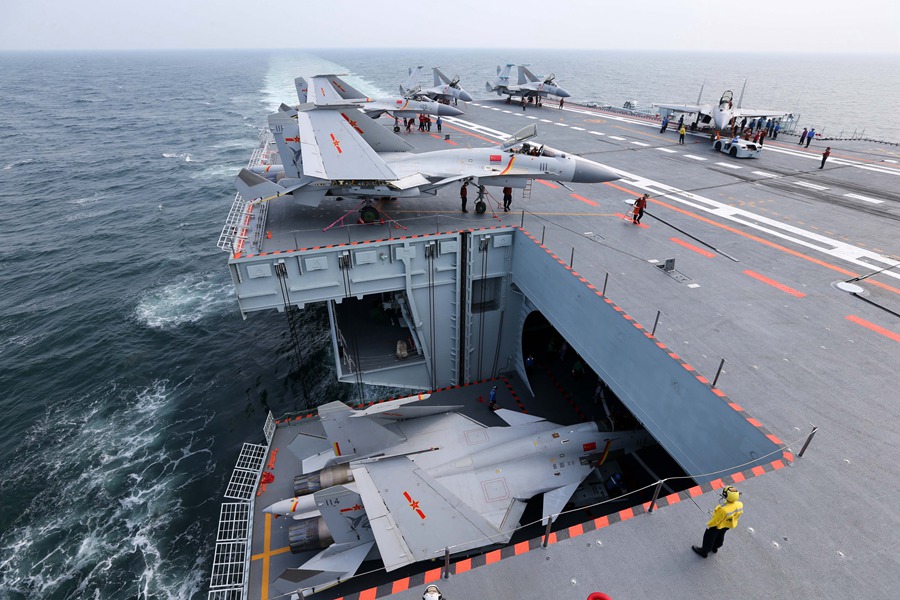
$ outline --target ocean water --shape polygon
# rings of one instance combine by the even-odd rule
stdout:
[[[369,95],[393,93],[411,65],[440,65],[479,98],[497,63],[530,62],[537,73],[552,69],[577,101],[611,102],[693,101],[705,79],[705,99],[714,101],[726,87],[738,91],[749,76],[745,104],[792,110],[818,129],[857,128],[871,137],[900,141],[900,116],[889,109],[900,85],[897,58],[582,52],[414,51],[348,51],[49,54],[0,54],[0,201],[3,207],[0,276],[0,599],[205,598],[219,503],[242,442],[257,441],[268,409],[279,415],[324,400],[381,397],[386,390],[339,385],[333,381],[325,310],[302,311],[308,379],[291,374],[292,353],[284,314],[260,314],[241,320],[226,266],[227,256],[214,246],[234,194],[231,181],[248,158],[267,112],[294,99],[293,78],[301,73],[344,72]]]

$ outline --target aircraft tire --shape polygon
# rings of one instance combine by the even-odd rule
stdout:
[[[479,201],[475,203],[475,210],[477,214],[484,214],[486,211],[486,207],[487,209],[486,203],[483,201]]]
[[[365,206],[360,209],[360,217],[363,223],[373,223],[378,219],[379,215],[378,211],[372,206]]]
[[[737,156],[738,151],[736,147],[732,147],[729,152],[730,156],[735,157]]]

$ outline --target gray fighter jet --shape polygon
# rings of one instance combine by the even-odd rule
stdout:
[[[502,68],[498,65],[496,79],[492,82],[485,82],[486,92],[496,92],[498,96],[506,94],[509,102],[513,96],[519,96],[524,99],[531,98],[540,104],[542,98],[552,95],[562,98],[570,97],[569,92],[555,84],[555,75],[551,74],[542,79],[536,76],[524,65],[507,64]],[[515,83],[511,82],[510,73],[513,66],[517,68],[517,79]]]
[[[448,102],[465,101],[472,101],[472,96],[459,85],[459,77],[455,75],[452,80],[442,73],[438,67],[432,67],[434,87],[423,88],[418,84],[423,67],[419,66],[409,70],[409,76],[406,82],[400,86],[401,93],[404,97],[416,99],[428,99]]]
[[[530,415],[503,409],[495,411],[509,426],[489,427],[457,412],[455,406],[428,406],[417,403],[421,395],[354,410],[337,401],[319,407],[319,415],[331,448],[303,459],[303,473],[294,479],[296,497],[275,503],[263,510],[268,513],[292,517],[298,521],[289,530],[293,553],[322,550],[297,568],[284,571],[279,578],[295,583],[306,596],[351,577],[365,559],[381,558],[387,572],[418,561],[440,558],[447,548],[454,554],[510,541],[529,499],[542,495],[544,522],[556,519],[579,486],[609,451],[637,447],[650,441],[645,432],[600,432],[593,421],[565,427]],[[291,447],[318,443],[302,433]]]
[[[295,108],[283,105],[278,112],[269,116],[269,122],[282,162],[280,167],[258,167],[255,172],[243,168],[234,183],[244,199],[260,203],[290,194],[299,205],[316,206],[326,197],[356,197],[365,203],[360,212],[364,221],[370,222],[378,217],[377,210],[367,202],[375,198],[396,198],[435,194],[437,189],[455,182],[468,181],[483,185],[523,188],[529,178],[579,183],[596,183],[619,179],[618,175],[598,163],[542,145],[526,142],[537,134],[537,125],[530,124],[496,148],[461,148],[415,153],[405,140],[372,119],[364,118],[353,103],[349,104],[328,86],[344,84],[338,77],[311,77],[323,100],[315,105],[307,103]],[[476,211],[483,212],[484,207],[475,206]]]
[[[742,108],[742,101],[746,84],[746,80],[740,96],[736,104],[733,99],[733,91],[727,90],[723,93],[717,105],[701,104],[703,89],[702,85],[696,104],[678,104],[654,103],[653,106],[681,113],[697,114],[695,125],[699,128],[712,128],[721,131],[731,127],[735,123],[739,123],[742,118],[773,117],[781,117],[786,115],[787,111],[775,109],[764,109]]]
[[[309,84],[303,77],[295,78],[295,84],[300,104],[309,102],[315,105],[354,104],[373,119],[387,113],[396,118],[407,118],[423,114],[443,116],[456,116],[464,114],[462,110],[430,99],[392,98],[371,99],[366,96],[337,75],[319,75],[312,78]]]

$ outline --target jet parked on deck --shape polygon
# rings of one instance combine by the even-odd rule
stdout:
[[[428,99],[392,98],[371,99],[367,97],[344,80],[335,75],[321,75],[314,77],[311,86],[301,77],[294,79],[300,104],[309,102],[316,105],[355,104],[370,117],[377,118],[386,113],[396,118],[416,117],[421,114],[444,116],[456,116],[464,114],[460,109]]]
[[[779,117],[786,115],[787,111],[779,110],[742,108],[743,89],[736,106],[733,100],[733,93],[730,89],[724,92],[716,106],[700,103],[703,91],[702,85],[696,104],[676,104],[654,103],[653,106],[678,112],[698,115],[695,121],[696,128],[710,128],[721,131],[731,127],[735,122],[739,125],[742,118]]]
[[[419,405],[419,395],[355,410],[338,401],[319,406],[318,412],[330,449],[303,459],[303,473],[294,478],[294,498],[279,501],[264,509],[267,513],[296,519],[289,531],[292,553],[317,552],[297,569],[286,569],[278,578],[298,585],[297,591],[307,596],[353,576],[364,560],[380,558],[388,572],[413,563],[441,558],[448,547],[452,554],[508,542],[517,528],[529,499],[541,496],[543,522],[555,521],[577,489],[611,450],[635,449],[652,441],[643,431],[601,432],[593,421],[565,427],[534,416],[503,409],[495,411],[509,426],[488,427],[454,410],[460,407]],[[306,446],[302,432],[290,446]]]
[[[419,66],[409,70],[409,76],[406,82],[400,86],[401,93],[404,97],[414,99],[429,99],[443,102],[472,101],[472,96],[459,86],[459,76],[455,76],[452,80],[442,73],[438,67],[432,67],[434,87],[424,88],[418,84],[423,67]]]
[[[542,79],[536,76],[524,65],[507,64],[502,68],[497,66],[497,76],[494,82],[485,82],[486,92],[495,92],[499,95],[507,95],[510,102],[514,95],[525,99],[530,98],[534,99],[536,103],[540,104],[542,98],[552,95],[562,98],[570,97],[569,92],[555,84],[555,75],[551,74]],[[511,82],[510,73],[513,66],[517,68],[517,78],[515,83]]]
[[[290,194],[299,205],[316,206],[326,197],[354,197],[364,201],[360,216],[367,222],[377,218],[377,210],[369,204],[372,199],[410,197],[436,193],[437,189],[455,182],[470,181],[480,185],[523,188],[529,178],[579,183],[597,183],[619,179],[618,175],[598,163],[545,146],[526,141],[538,134],[536,125],[530,124],[498,146],[489,148],[459,148],[418,153],[404,139],[373,119],[363,118],[355,103],[349,103],[336,92],[332,85],[342,86],[343,82],[333,76],[311,77],[310,89],[321,90],[323,100],[313,104],[306,103],[294,108],[284,105],[268,119],[282,162],[281,167],[261,167],[251,170],[243,169],[234,181],[243,198],[262,202]]]

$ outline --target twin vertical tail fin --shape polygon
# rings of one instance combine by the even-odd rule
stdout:
[[[270,130],[274,137],[285,172],[285,176],[291,178],[300,178],[303,174],[299,128],[297,118],[297,111],[293,109],[287,109],[269,115],[268,120]]]

